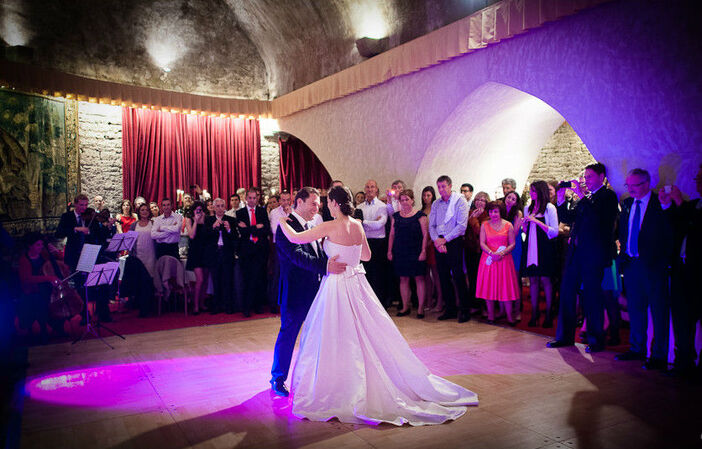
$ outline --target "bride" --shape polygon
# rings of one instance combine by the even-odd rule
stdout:
[[[338,186],[331,189],[328,195],[328,208],[335,219],[303,232],[297,233],[283,220],[280,224],[283,231],[291,242],[299,244],[308,243],[324,238],[324,250],[329,257],[339,256],[338,261],[347,263],[345,273],[325,275],[306,318],[297,359],[292,376],[292,411],[295,416],[316,421],[325,421],[335,417],[346,423],[382,423],[421,425],[437,424],[456,419],[465,413],[468,405],[478,405],[477,394],[430,373],[424,364],[416,357],[379,301],[367,281],[360,260],[369,261],[371,253],[361,223],[350,217],[353,211],[350,190]]]

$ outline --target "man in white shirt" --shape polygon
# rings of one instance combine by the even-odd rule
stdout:
[[[465,198],[468,206],[469,211],[472,204],[472,198],[474,190],[473,186],[469,183],[465,183],[461,185],[460,192]]]
[[[168,198],[164,198],[161,202],[162,215],[154,218],[151,233],[151,238],[155,241],[156,251],[156,257],[159,258],[164,255],[168,255],[179,259],[178,245],[180,238],[180,233],[182,226],[183,220],[182,216],[172,211],[172,201]]]
[[[364,219],[363,225],[372,255],[371,260],[363,263],[367,273],[367,278],[376,295],[385,307],[389,307],[389,303],[386,286],[387,280],[387,243],[385,227],[388,219],[387,212],[387,205],[377,198],[378,192],[377,182],[374,180],[368,180],[364,188],[366,200],[357,207],[362,210]]]
[[[230,209],[224,214],[235,218],[237,209],[240,209],[241,203],[241,199],[238,194],[232,194],[229,199],[229,203]]]
[[[271,211],[269,216],[271,228],[273,236],[273,243],[275,243],[275,238],[277,229],[281,219],[286,218],[292,211],[292,201],[291,194],[287,190],[283,190],[280,194],[279,206]]]

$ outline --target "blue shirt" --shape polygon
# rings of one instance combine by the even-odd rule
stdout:
[[[453,191],[448,201],[444,201],[441,197],[433,202],[429,218],[429,235],[434,242],[441,235],[447,242],[464,235],[466,230],[469,213],[469,208],[464,196],[454,192]],[[445,220],[451,200],[456,195],[458,196],[454,206],[453,216],[445,224]]]

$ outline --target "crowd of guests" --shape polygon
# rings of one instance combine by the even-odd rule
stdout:
[[[630,196],[621,202],[607,184],[605,165],[597,163],[585,166],[583,178],[559,182],[533,181],[522,198],[513,179],[502,180],[502,197],[492,200],[487,192],[475,192],[471,183],[462,183],[457,193],[449,176],[439,176],[435,186],[424,187],[419,198],[398,179],[381,196],[377,182],[370,179],[354,197],[354,217],[362,221],[373,257],[364,263],[369,283],[386,309],[397,305],[397,317],[408,316],[416,306],[416,318],[423,319],[428,312],[439,313],[438,320],[456,319],[460,324],[478,316],[493,324],[503,319],[513,327],[523,316],[522,288],[527,284],[531,306],[528,327],[552,328],[557,316],[556,338],[547,345],[555,348],[573,345],[579,328],[590,353],[620,344],[621,299],[625,298],[631,329],[629,350],[617,356],[618,360],[642,360],[646,369],[665,369],[668,365],[668,325],[671,312],[676,345],[673,373],[688,374],[695,369],[697,354],[694,347],[695,326],[702,313],[698,293],[691,281],[700,270],[700,221],[701,200],[685,201],[675,185],[653,192],[649,173],[639,168],[629,171],[625,186]],[[45,274],[38,269],[51,260],[60,259],[74,272],[83,243],[101,244],[103,260],[116,260],[121,254],[106,254],[105,247],[115,233],[135,232],[135,243],[127,258],[122,281],[144,315],[154,314],[154,298],[164,294],[158,271],[166,262],[181,263],[195,275],[190,291],[192,312],[260,314],[266,309],[277,313],[277,260],[275,236],[279,223],[291,214],[295,192],[283,191],[265,198],[259,188],[241,189],[227,199],[209,197],[195,184],[175,202],[168,198],[149,203],[143,198],[125,199],[114,217],[101,199],[77,195],[71,209],[62,216],[54,237],[66,240],[63,254],[38,234],[29,234],[19,265],[19,279],[27,299],[20,309],[21,327],[38,320],[43,334],[48,326],[62,334],[63,325],[43,312],[48,290],[62,276]],[[99,320],[110,321],[109,301],[125,292],[114,284],[91,294]],[[332,219],[326,204],[325,189],[321,189],[322,208],[309,225]],[[653,321],[653,346],[646,347],[649,307]],[[696,178],[698,192],[702,194],[702,167]],[[79,275],[74,282],[80,295],[84,294]],[[344,184],[335,180],[328,188]],[[545,304],[540,303],[542,290]]]

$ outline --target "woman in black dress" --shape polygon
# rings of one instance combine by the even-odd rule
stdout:
[[[426,259],[426,250],[428,235],[428,219],[422,211],[414,209],[414,195],[412,190],[406,189],[399,193],[400,210],[393,214],[388,246],[388,260],[393,261],[396,275],[400,277],[400,289],[403,305],[402,310],[398,312],[396,316],[405,316],[411,312],[409,277],[414,277],[416,283],[418,302],[418,311],[417,318],[424,318],[425,289]]]
[[[204,305],[204,301],[206,293],[208,276],[208,263],[206,250],[207,242],[207,235],[204,221],[206,214],[206,206],[201,201],[196,201],[192,206],[193,218],[186,218],[186,229],[188,233],[189,239],[188,257],[186,265],[186,269],[195,272],[196,278],[194,297],[193,315],[199,314],[200,308],[205,309]]]

